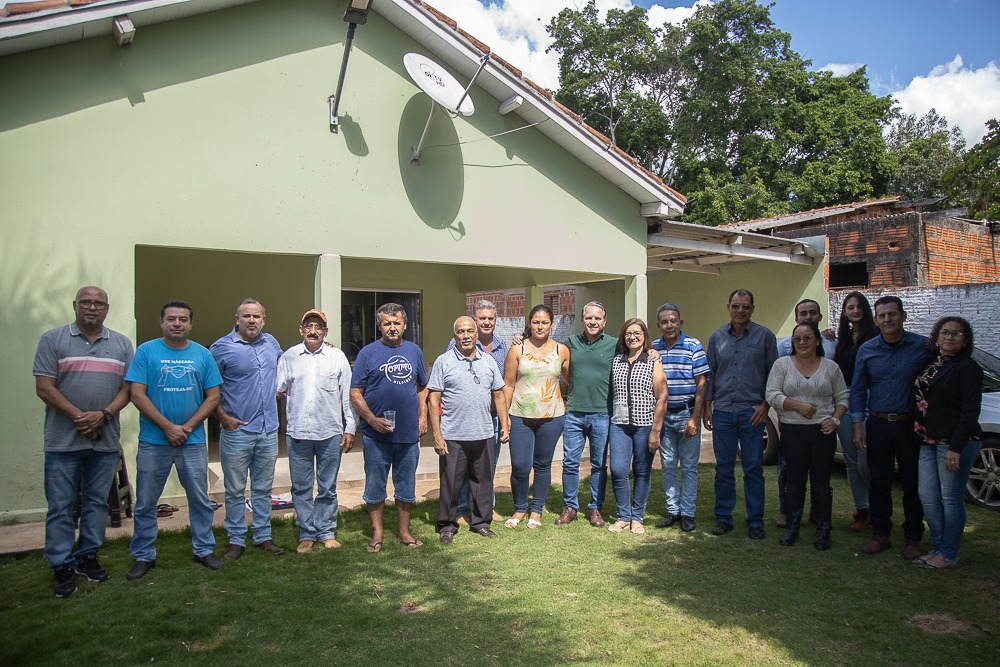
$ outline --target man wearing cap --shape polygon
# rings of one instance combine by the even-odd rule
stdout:
[[[501,439],[507,441],[509,432],[509,420],[503,392],[503,374],[495,360],[477,347],[477,323],[469,316],[457,318],[453,326],[455,346],[438,357],[433,366],[428,385],[430,405],[429,415],[436,451],[440,456],[439,469],[440,489],[437,525],[441,543],[452,543],[458,528],[458,492],[467,478],[470,483],[472,498],[470,529],[483,537],[492,538],[497,535],[490,529],[493,510],[494,436],[491,405],[495,405],[500,423]]]
[[[121,453],[119,413],[129,402],[129,389],[123,378],[133,354],[133,345],[125,336],[104,327],[109,307],[108,294],[100,287],[86,286],[79,289],[73,304],[76,317],[74,323],[45,332],[40,339],[33,365],[37,396],[46,404],[44,427],[44,485],[48,505],[45,527],[45,556],[54,571],[54,593],[57,598],[66,597],[76,591],[76,575],[83,576],[92,582],[105,581],[109,573],[99,565],[98,552],[104,541],[109,494]],[[78,493],[82,499],[78,541],[74,552],[75,531],[73,512]]]
[[[222,427],[220,434],[220,460],[224,478],[226,514],[225,523],[229,546],[223,557],[238,560],[245,550],[247,530],[245,501],[248,473],[250,478],[253,538],[255,547],[270,554],[281,555],[285,551],[273,542],[271,530],[271,493],[278,448],[278,418],[276,398],[276,376],[278,360],[282,354],[280,346],[273,336],[263,332],[265,321],[265,308],[255,299],[247,298],[240,303],[236,311],[236,323],[232,331],[215,342],[210,349],[223,378],[220,403],[214,412]]]
[[[309,553],[317,541],[330,550],[342,546],[335,538],[338,514],[337,480],[342,454],[351,450],[357,425],[356,415],[350,401],[351,367],[344,353],[324,340],[328,330],[327,317],[321,310],[311,309],[303,315],[299,331],[303,341],[287,350],[279,359],[277,371],[277,389],[286,399],[286,429],[291,491],[299,533],[298,554]],[[313,497],[314,484],[318,493]]]
[[[362,421],[362,438],[366,481],[363,495],[372,524],[372,538],[367,548],[371,554],[381,551],[383,539],[383,516],[390,470],[393,476],[394,495],[398,521],[397,542],[412,549],[424,545],[410,534],[410,515],[415,496],[416,471],[419,455],[419,438],[427,432],[427,378],[422,351],[417,345],[403,338],[407,323],[405,310],[397,303],[387,303],[376,310],[376,323],[382,337],[361,349],[354,366],[351,384],[351,401]]]

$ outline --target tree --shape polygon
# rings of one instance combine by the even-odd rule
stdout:
[[[944,184],[950,194],[957,201],[968,206],[968,215],[973,218],[984,218],[995,221],[1000,221],[1000,123],[994,118],[986,122],[988,132],[981,141],[964,154],[959,164],[947,170],[943,178]]]
[[[920,119],[914,114],[906,114],[899,117],[887,133],[887,143],[889,154],[896,164],[893,175],[889,182],[888,192],[911,199],[943,197],[948,193],[942,180],[946,171],[955,167],[960,163],[965,149],[965,141],[958,127],[949,128],[947,120],[932,109]]]
[[[723,0],[701,7],[683,25],[646,29],[643,10],[609,11],[603,25],[591,0],[582,11],[565,10],[547,27],[555,40],[551,48],[560,53],[560,90],[556,96],[689,198],[686,221],[715,224],[762,217],[883,195],[891,173],[891,160],[887,159],[882,127],[892,118],[892,100],[872,95],[864,69],[845,77],[807,70],[811,63],[790,48],[791,36],[775,27],[769,9],[753,0]]]

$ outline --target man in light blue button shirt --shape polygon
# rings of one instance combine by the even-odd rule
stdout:
[[[440,491],[437,524],[441,542],[447,544],[452,542],[457,531],[458,492],[466,478],[470,480],[472,500],[471,530],[485,537],[496,537],[491,529],[494,463],[494,436],[491,403],[495,404],[500,423],[501,440],[508,441],[509,420],[502,390],[504,386],[503,373],[493,358],[477,346],[477,324],[470,316],[457,318],[453,328],[456,345],[437,358],[433,366],[428,384],[430,406],[429,415],[435,450],[439,454]]]
[[[214,412],[222,427],[220,434],[220,459],[224,475],[226,516],[225,522],[229,543],[224,558],[239,559],[245,549],[247,531],[245,497],[249,472],[253,518],[252,527],[254,546],[268,553],[280,555],[285,552],[273,542],[271,534],[271,493],[278,448],[277,437],[279,423],[276,400],[277,364],[283,350],[273,336],[263,332],[265,321],[264,306],[254,299],[248,298],[242,301],[236,310],[236,327],[209,348],[223,377],[220,403]]]

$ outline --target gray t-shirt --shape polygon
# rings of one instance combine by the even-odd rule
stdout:
[[[442,436],[447,440],[469,441],[490,438],[494,435],[493,423],[490,410],[491,406],[492,392],[504,388],[503,376],[495,360],[477,347],[475,359],[468,360],[456,349],[448,350],[436,359],[432,368],[428,385],[429,392],[441,392],[442,413],[441,418]]]
[[[92,344],[75,323],[51,330],[42,335],[36,353],[33,366],[33,376],[55,377],[57,389],[74,405],[84,411],[98,411],[106,408],[121,388],[125,372],[133,356],[133,345],[127,337],[104,327],[100,335]],[[100,439],[92,440],[80,434],[72,420],[46,405],[44,432],[44,451],[62,452],[92,449],[96,451],[120,451],[120,424],[118,415],[102,426]]]

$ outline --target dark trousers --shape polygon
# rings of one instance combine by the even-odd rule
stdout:
[[[807,478],[812,489],[824,489],[830,485],[830,476],[836,445],[836,432],[828,435],[823,434],[819,424],[789,424],[781,423],[780,449],[786,465],[787,484],[805,490]],[[802,510],[801,504],[798,508],[789,507],[788,511]]]
[[[484,439],[469,441],[447,440],[448,454],[439,457],[439,468],[440,490],[437,523],[438,532],[457,532],[459,527],[457,522],[459,493],[465,480],[469,480],[472,499],[472,507],[470,529],[475,530],[490,527],[493,509],[494,440],[492,437]]]
[[[918,461],[920,448],[915,441],[912,419],[893,422],[871,415],[866,422],[867,455],[871,474],[870,507],[870,519],[875,537],[890,536],[892,529],[892,489],[894,466],[898,465],[900,482],[902,487],[904,519],[903,526],[904,538],[909,541],[920,541],[923,531],[923,510],[918,491]]]

